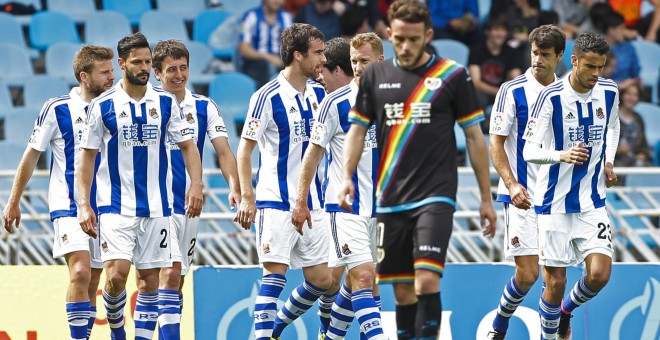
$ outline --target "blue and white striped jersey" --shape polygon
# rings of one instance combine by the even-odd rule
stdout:
[[[177,101],[172,95],[148,83],[145,95],[139,102],[134,101],[123,89],[120,81],[115,87],[105,92],[93,101],[88,112],[87,121],[87,130],[83,135],[81,146],[88,149],[101,149],[101,163],[96,176],[97,186],[97,198],[99,214],[110,213],[140,217],[161,217],[170,215],[172,202],[169,175],[170,163],[168,159],[166,144],[166,136],[176,143],[192,139],[192,129],[180,112]]]
[[[349,112],[355,102],[357,95],[358,85],[352,80],[351,83],[338,89],[325,97],[321,104],[320,116],[313,126],[311,142],[326,149],[326,162],[325,179],[323,185],[326,212],[347,212],[339,207],[337,196],[342,184],[343,160],[342,156],[346,134],[352,124],[348,121]],[[376,125],[371,125],[366,136],[364,147],[359,163],[352,179],[355,187],[355,198],[352,205],[352,214],[375,217],[376,212],[375,199],[375,185],[378,166],[378,155],[376,133]]]
[[[267,23],[262,7],[260,6],[246,12],[243,17],[241,30],[241,34],[239,40],[248,44],[258,51],[264,53],[280,55],[280,42],[281,32],[293,24],[293,19],[290,13],[283,9],[279,9],[276,21],[272,23]]]
[[[534,202],[536,212],[540,214],[559,213],[574,213],[588,211],[605,206],[605,185],[604,166],[606,161],[613,163],[613,159],[606,159],[606,148],[616,148],[618,140],[611,141],[613,145],[607,145],[608,130],[619,130],[619,115],[618,110],[619,100],[617,84],[612,80],[600,78],[590,93],[583,96],[577,94],[570,85],[569,75],[545,88],[539,95],[526,129],[524,137],[527,141],[539,144],[545,149],[560,151],[569,149],[582,143],[589,152],[589,159],[581,165],[562,163],[541,165],[538,172]]]
[[[257,208],[271,208],[289,211],[295,204],[299,171],[304,153],[309,143],[311,128],[319,113],[319,104],[325,96],[325,90],[320,84],[309,79],[303,94],[294,89],[280,71],[276,79],[269,82],[261,88],[251,97],[247,116],[241,137],[258,142],[260,154],[260,163],[257,175],[256,198]],[[317,173],[311,184],[308,202],[310,210],[323,208],[323,199],[320,180]]]
[[[205,139],[204,132],[208,137],[210,141],[221,136],[227,138],[227,131],[223,120],[220,115],[217,105],[209,98],[198,94],[193,94],[190,90],[186,89],[185,97],[179,105],[184,118],[187,123],[191,124],[191,134],[200,152],[200,158],[203,154]],[[185,214],[185,195],[190,187],[190,178],[185,167],[183,156],[177,144],[168,138],[167,146],[170,154],[172,177],[173,213],[178,214]]]
[[[69,94],[51,99],[45,103],[35,123],[28,145],[35,150],[44,152],[49,144],[51,145],[52,157],[48,196],[50,216],[51,220],[61,217],[77,217],[77,206],[78,190],[76,171],[79,161],[81,138],[85,129],[86,112],[88,105],[78,93],[79,87],[74,87]],[[92,185],[91,207],[96,210],[96,204],[94,195],[96,188]]]
[[[503,84],[498,91],[491,113],[490,134],[503,136],[507,137],[504,144],[504,149],[508,159],[510,168],[517,182],[527,189],[528,194],[533,198],[536,178],[539,165],[526,162],[523,157],[523,150],[525,143],[523,137],[529,116],[539,93],[545,86],[537,81],[531,67],[525,73]],[[497,190],[497,201],[511,203],[509,192],[501,178]]]

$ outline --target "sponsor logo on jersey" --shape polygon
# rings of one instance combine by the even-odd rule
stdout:
[[[313,102],[312,105],[314,111],[318,110],[318,104],[315,102]]]
[[[405,113],[405,103],[388,103],[384,105],[385,113],[387,118],[385,123],[389,126],[397,125],[418,124],[428,124],[431,120],[431,103],[427,102],[414,102],[409,104],[409,108],[410,115],[406,120]]]
[[[323,123],[318,122],[313,125],[312,141],[319,142],[322,140],[324,135],[325,135],[325,131],[326,127]]]
[[[401,87],[401,83],[382,83],[378,85],[379,90],[380,89],[400,89]]]
[[[226,134],[227,130],[226,127],[222,126],[215,126],[215,131],[218,132],[225,132]]]

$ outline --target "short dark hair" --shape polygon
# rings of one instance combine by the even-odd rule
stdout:
[[[615,28],[621,25],[625,24],[625,20],[623,16],[619,13],[614,11],[612,11],[608,13],[603,17],[603,32],[606,33],[608,29]]]
[[[344,36],[354,36],[364,24],[368,17],[369,13],[361,8],[356,6],[353,6],[346,10],[339,20],[341,33]]]
[[[165,58],[170,57],[175,60],[185,58],[188,65],[190,61],[189,52],[184,44],[179,40],[171,39],[169,40],[159,41],[154,48],[152,54],[152,63],[154,68],[162,72],[162,64]]]
[[[303,23],[296,23],[282,31],[281,42],[281,56],[284,66],[288,66],[292,63],[294,58],[293,55],[295,51],[297,51],[305,55],[307,54],[312,40],[317,40],[324,41],[324,35],[319,29],[311,25]]]
[[[133,34],[128,35],[120,39],[117,45],[117,49],[118,57],[125,60],[133,49],[142,48],[148,48],[151,50],[148,42],[145,36],[142,33],[138,32]]]
[[[530,33],[528,38],[530,45],[534,44],[541,49],[554,48],[554,50],[557,55],[565,50],[566,37],[560,28],[554,25],[543,25],[536,28]]]
[[[108,60],[113,60],[114,54],[111,49],[105,47],[90,45],[86,45],[76,52],[73,61],[73,65],[74,75],[77,81],[81,82],[80,76],[80,72],[91,73],[94,66],[94,62],[98,61],[102,62]]]
[[[592,32],[584,32],[579,34],[575,40],[572,53],[578,57],[583,57],[587,52],[592,52],[596,53],[600,55],[606,55],[609,50],[609,46],[604,37],[600,34]]]
[[[350,60],[350,45],[344,38],[337,37],[325,42],[325,48],[324,52],[326,59],[326,61],[323,66],[332,71],[338,66],[346,75],[353,76],[353,72]]]
[[[424,3],[417,0],[398,0],[391,4],[388,13],[388,19],[391,24],[396,19],[400,20],[407,23],[424,23],[425,29],[430,29],[432,25],[428,8]]]

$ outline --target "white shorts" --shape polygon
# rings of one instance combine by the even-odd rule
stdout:
[[[172,263],[170,251],[171,242],[169,236],[170,232],[169,217],[153,217],[155,218],[127,216],[117,214],[107,213],[99,216],[101,251],[102,262],[119,259],[132,261],[137,269],[146,269],[171,267]]]
[[[603,207],[583,213],[558,213],[542,215],[538,215],[539,231],[539,262],[543,265],[554,267],[565,267],[581,263],[590,254],[597,253],[613,257],[614,252],[611,237],[611,224],[606,209]]]
[[[181,263],[181,275],[186,275],[189,271],[193,259],[200,219],[198,218],[188,218],[182,214],[172,214],[170,217],[170,234],[172,261]]]
[[[518,256],[532,256],[538,255],[538,229],[537,216],[533,207],[527,210],[520,209],[509,203],[504,203],[504,215],[505,221],[504,240],[504,255],[506,260],[512,260]]]
[[[305,223],[302,236],[297,232],[291,221],[291,212],[268,208],[258,209],[256,228],[256,242],[260,263],[270,262],[286,264],[293,269],[309,267],[327,262],[328,252],[328,230],[325,217],[325,210],[311,210],[313,228],[309,229]]]
[[[103,269],[103,265],[101,258],[98,240],[91,237],[83,231],[77,217],[60,217],[53,220],[55,238],[53,244],[53,258],[59,258],[76,251],[86,251],[90,253],[91,264],[91,268]]]
[[[337,267],[344,266],[350,270],[364,263],[377,263],[376,240],[376,228],[377,222],[376,218],[356,215],[347,213],[337,212],[328,212],[327,216],[332,242],[329,252],[328,263],[329,267]]]

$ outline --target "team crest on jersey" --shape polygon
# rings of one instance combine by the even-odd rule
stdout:
[[[428,77],[424,79],[424,84],[429,90],[434,91],[441,87],[443,82],[442,81],[440,78],[434,78]]]
[[[262,247],[262,253],[264,254],[268,254],[270,253],[270,249],[269,244],[264,244]]]
[[[153,119],[157,119],[158,117],[158,113],[156,109],[154,108],[152,108],[149,112],[150,115]]]
[[[313,102],[312,105],[314,111],[318,110],[318,104],[315,102]]]
[[[68,238],[67,234],[64,234],[61,238],[63,243],[66,243],[64,244],[68,243]]]
[[[192,124],[196,121],[195,120],[192,113],[188,113],[185,118],[188,123]]]
[[[599,119],[603,119],[604,117],[603,109],[599,107],[596,112],[597,116]]]
[[[519,248],[520,246],[520,242],[518,237],[516,236],[511,239],[511,245],[515,248]]]
[[[352,253],[348,245],[348,244],[345,243],[342,247],[342,253],[345,255],[350,255]]]
[[[106,253],[109,252],[109,248],[108,247],[107,242],[103,242],[101,245],[101,247],[102,251]]]

